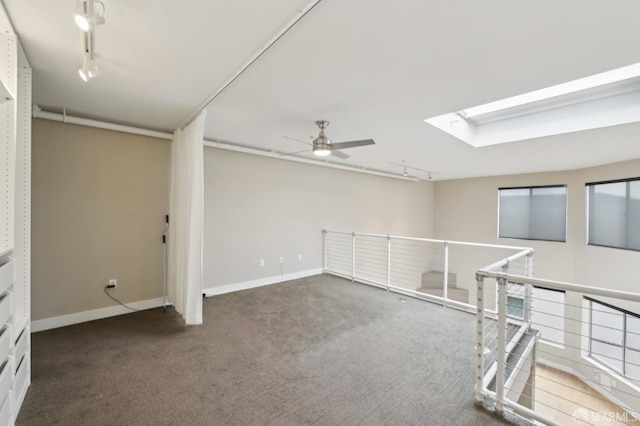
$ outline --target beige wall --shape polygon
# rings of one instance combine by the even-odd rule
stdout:
[[[637,281],[633,269],[640,259],[640,252],[585,246],[585,182],[639,176],[640,160],[574,171],[447,181],[416,183],[221,150],[205,148],[205,288],[281,275],[279,257],[284,256],[283,274],[321,268],[321,229],[325,229],[428,237],[455,240],[531,246],[536,249],[536,276],[637,291]],[[117,277],[119,285],[114,294],[128,303],[162,296],[162,246],[160,242],[168,200],[169,141],[41,120],[33,120],[33,260],[32,307],[34,320],[113,306],[102,290],[108,279]],[[540,185],[569,184],[569,211],[568,242],[562,243],[497,239],[497,187]]]
[[[631,291],[637,291],[639,282],[638,276],[639,252],[591,246],[586,245],[586,196],[585,183],[598,181],[636,177],[640,176],[640,159],[603,166],[564,172],[503,176],[437,182],[435,186],[435,210],[436,238],[449,239],[533,247],[536,251],[535,258],[535,275],[539,277]],[[568,222],[566,243],[497,238],[498,187],[548,185],[553,184],[568,184]]]
[[[32,152],[32,319],[36,320],[111,306],[116,304],[102,291],[110,278],[118,278],[118,288],[111,292],[124,303],[163,297],[163,250],[161,238],[164,227],[164,216],[168,210],[168,173],[170,146],[168,141],[116,132],[35,119],[33,123]]]
[[[170,141],[36,119],[33,123],[33,180],[32,319],[37,320],[113,306],[114,302],[103,293],[108,279],[118,278],[118,288],[112,293],[125,303],[160,298],[163,291],[161,235],[164,229],[164,216],[168,210]],[[428,236],[433,235],[433,184],[410,182],[214,149],[205,148],[205,287],[219,286],[280,275],[279,256],[285,256],[284,274],[318,268],[322,266],[322,229]],[[258,266],[260,258],[265,259],[265,267]]]
[[[204,284],[205,288],[236,283],[280,275],[280,256],[284,257],[283,273],[287,274],[322,267],[322,229],[428,237],[433,237],[433,184],[429,182],[412,182],[364,174],[209,148],[205,148],[205,189]],[[260,259],[265,259],[265,266],[260,268]]]

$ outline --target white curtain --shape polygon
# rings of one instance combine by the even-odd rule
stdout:
[[[168,250],[168,295],[175,308],[184,318],[187,324],[202,324],[203,256],[203,141],[206,110],[203,110],[189,125],[182,130],[175,131],[171,147],[171,167],[170,212]]]

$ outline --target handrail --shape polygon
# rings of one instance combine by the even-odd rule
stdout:
[[[533,249],[529,247],[512,246],[504,245],[490,244],[460,241],[435,239],[389,235],[381,234],[363,233],[347,232],[343,231],[323,230],[323,232],[327,233],[347,235],[360,236],[367,237],[388,238],[411,241],[429,242],[436,243],[461,245],[477,247],[502,249],[517,250],[529,250],[533,253]]]
[[[496,269],[508,266],[509,263],[522,257],[532,255],[535,251],[531,248],[524,248],[522,251],[513,255],[503,259],[488,266],[480,269],[478,272],[482,274],[486,277],[490,276],[490,273]],[[496,276],[492,278],[497,278]]]
[[[491,278],[496,278],[503,277],[510,281],[520,282],[526,284],[530,284],[542,287],[580,293],[587,293],[604,297],[608,297],[629,300],[635,302],[640,302],[640,293],[633,293],[624,291],[607,289],[605,288],[588,286],[557,281],[523,276],[515,274],[496,272],[482,271],[486,273],[486,277]]]

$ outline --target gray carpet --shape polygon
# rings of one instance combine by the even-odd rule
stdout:
[[[18,418],[17,425],[347,425],[490,425],[505,421],[475,406],[473,395],[475,316],[331,276],[318,276],[204,299],[204,325],[185,327],[174,311],[150,310],[37,333],[32,335],[32,384]]]

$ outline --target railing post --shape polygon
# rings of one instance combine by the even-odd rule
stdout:
[[[445,307],[447,306],[448,296],[448,282],[449,260],[449,243],[445,241],[444,244],[444,276],[443,285],[444,285],[443,292],[443,302]]]
[[[479,406],[483,401],[484,364],[484,320],[485,316],[484,311],[484,276],[479,273],[476,273],[477,289],[477,300],[476,304],[477,308],[477,338],[476,343],[477,357],[476,374],[475,397],[476,402]]]
[[[387,237],[387,291],[390,291],[391,281],[391,238],[388,234]]]
[[[507,324],[506,317],[507,291],[507,279],[503,276],[497,277],[498,291],[498,333],[497,356],[496,389],[496,412],[502,415],[504,411],[505,392],[504,391],[506,353],[505,355],[506,345],[506,328]]]
[[[356,236],[355,232],[352,232],[352,263],[351,278],[352,282],[354,281],[355,273],[355,266],[356,246]]]
[[[532,298],[532,294],[533,286],[530,284],[525,284],[524,310],[524,320],[529,326],[531,328]],[[531,251],[525,258],[525,276],[531,277],[533,273],[533,254]]]
[[[525,259],[525,276],[529,277],[533,277],[533,273],[534,253],[532,249],[531,250],[526,256]]]

